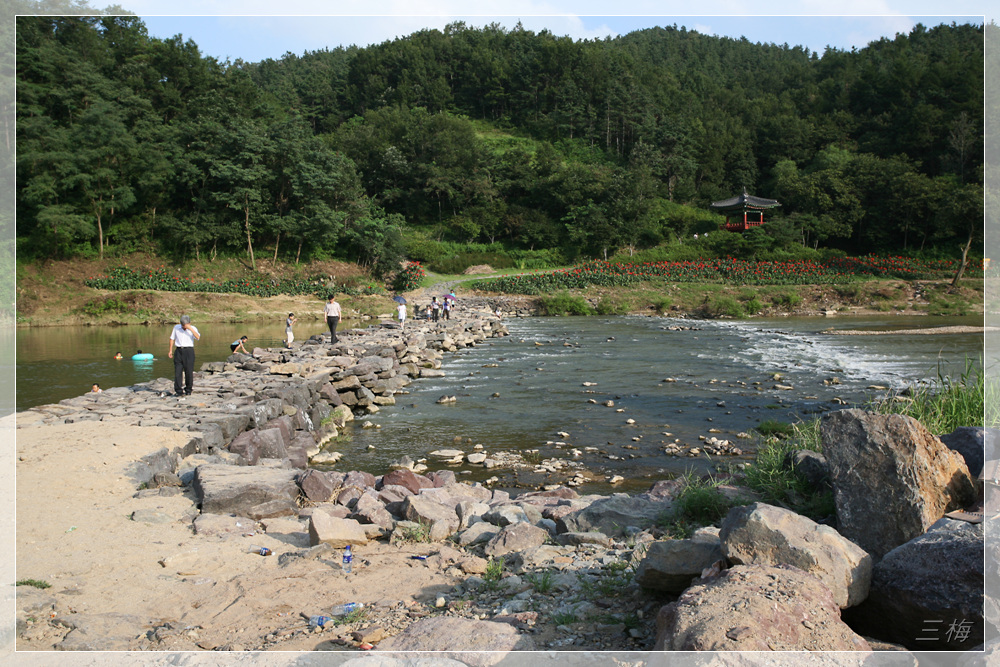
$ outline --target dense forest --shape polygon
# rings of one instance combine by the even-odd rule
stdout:
[[[139,18],[23,16],[16,21],[18,250],[32,257],[103,256],[141,251],[210,258],[221,252],[245,252],[250,260],[341,257],[385,273],[422,240],[498,244],[513,250],[551,251],[566,261],[649,247],[716,228],[721,218],[708,212],[708,203],[747,191],[782,201],[778,214],[738,249],[833,248],[850,252],[954,252],[971,237],[981,242],[983,206],[983,25],[922,26],[851,52],[831,49],[820,55],[803,48],[713,37],[669,25],[602,40],[578,40],[516,27],[450,25],[370,47],[335,48],[256,63],[219,61],[203,55],[191,40],[151,38]]]

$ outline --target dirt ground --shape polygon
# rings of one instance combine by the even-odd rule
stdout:
[[[458,583],[432,560],[414,561],[409,555],[437,552],[441,545],[425,544],[394,546],[376,542],[355,549],[355,568],[349,579],[337,563],[320,558],[279,566],[280,554],[308,547],[308,535],[300,532],[213,536],[193,535],[190,521],[197,513],[193,493],[135,498],[137,486],[128,469],[138,458],[159,448],[182,445],[189,436],[166,429],[116,425],[110,438],[108,423],[86,422],[17,430],[16,578],[46,581],[52,588],[26,591],[53,598],[57,606],[49,616],[83,618],[99,615],[122,614],[116,622],[107,622],[102,633],[125,646],[159,650],[251,649],[259,647],[267,635],[306,627],[302,614],[321,614],[340,602],[361,601],[368,605],[428,602]],[[17,650],[50,650],[68,633],[37,613],[24,636],[17,639]],[[280,650],[347,650],[327,641],[329,637],[305,634],[280,643]],[[135,640],[136,631],[165,626],[169,627],[154,646]],[[251,543],[271,547],[275,554],[267,558],[247,552]]]

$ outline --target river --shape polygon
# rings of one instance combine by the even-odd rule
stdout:
[[[713,460],[665,457],[661,448],[668,443],[698,444],[700,435],[748,443],[735,437],[766,420],[790,421],[838,407],[835,398],[854,406],[884,392],[871,386],[898,388],[964,372],[967,359],[978,368],[984,359],[982,334],[850,336],[830,336],[823,329],[900,329],[958,325],[982,326],[982,318],[888,317],[709,321],[641,317],[529,318],[508,320],[511,336],[445,356],[446,377],[414,381],[395,405],[355,423],[338,447],[355,468],[381,473],[389,462],[407,454],[417,460],[433,449],[457,447],[469,451],[478,443],[486,452],[539,450],[533,457],[568,459],[570,447],[583,452],[576,460],[598,475],[624,475],[621,491],[646,487],[648,479],[692,469],[707,470]],[[127,385],[161,376],[172,377],[172,362],[166,358],[168,328],[162,327],[71,328],[21,329],[17,336],[17,410],[86,392],[94,381],[104,386]],[[256,346],[280,345],[283,329],[276,325],[204,324],[196,363],[225,359],[230,341],[245,333]],[[126,359],[139,348],[156,354],[156,360],[142,365]],[[298,339],[323,330],[319,321],[297,325]],[[481,480],[492,473],[478,470],[464,478]],[[437,404],[442,395],[456,395],[455,403]],[[522,472],[524,485],[538,483],[529,472]],[[359,428],[366,419],[379,428]],[[111,359],[119,349],[126,360]]]

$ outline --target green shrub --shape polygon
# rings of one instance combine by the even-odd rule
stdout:
[[[761,311],[764,307],[763,303],[755,296],[743,303],[743,308],[747,314],[753,315]]]
[[[503,560],[491,557],[488,561],[486,571],[483,576],[487,590],[497,590],[502,586],[503,570]]]
[[[594,311],[589,304],[583,297],[570,294],[566,292],[562,292],[551,296],[543,297],[539,298],[539,309],[543,315],[593,315]]]
[[[600,315],[623,315],[628,313],[630,311],[626,303],[618,302],[608,297],[603,297],[598,303],[595,309],[596,313]]]
[[[802,302],[802,297],[798,294],[790,292],[789,293],[785,293],[773,295],[771,298],[774,305],[791,309],[798,307]]]
[[[711,317],[718,317],[725,316],[735,318],[741,318],[745,316],[743,308],[739,302],[731,296],[723,294],[718,294],[710,297],[704,306],[705,313]]]
[[[21,579],[16,582],[14,586],[27,586],[34,587],[40,589],[46,589],[52,586],[47,582],[42,580],[32,579]]]

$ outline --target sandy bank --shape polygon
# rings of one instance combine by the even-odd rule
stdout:
[[[292,566],[278,567],[281,554],[309,546],[307,533],[283,532],[280,520],[273,520],[274,533],[253,535],[255,525],[249,521],[247,535],[194,536],[190,521],[198,512],[191,490],[169,497],[135,498],[136,486],[128,471],[135,461],[159,448],[181,445],[189,436],[171,430],[121,425],[110,431],[106,422],[24,428],[17,431],[17,579],[46,580],[52,587],[43,591],[18,586],[19,593],[51,598],[56,608],[47,614],[101,627],[103,637],[90,648],[116,650],[151,648],[148,639],[134,636],[137,624],[151,630],[170,624],[156,650],[255,649],[266,635],[306,627],[299,613],[318,614],[343,601],[361,601],[371,604],[432,599],[455,584],[455,579],[444,574],[433,562],[409,560],[411,553],[431,553],[441,545],[397,547],[375,542],[356,549],[354,573],[347,579],[336,562],[298,559]],[[17,650],[51,650],[70,630],[36,621],[17,642]],[[283,651],[339,648],[309,635],[280,644]],[[245,552],[251,542],[273,548],[275,555],[267,558]]]
[[[830,335],[929,335],[956,334],[974,334],[1000,331],[1000,327],[951,326],[939,327],[908,329],[884,330],[840,330],[832,329],[821,332]]]

